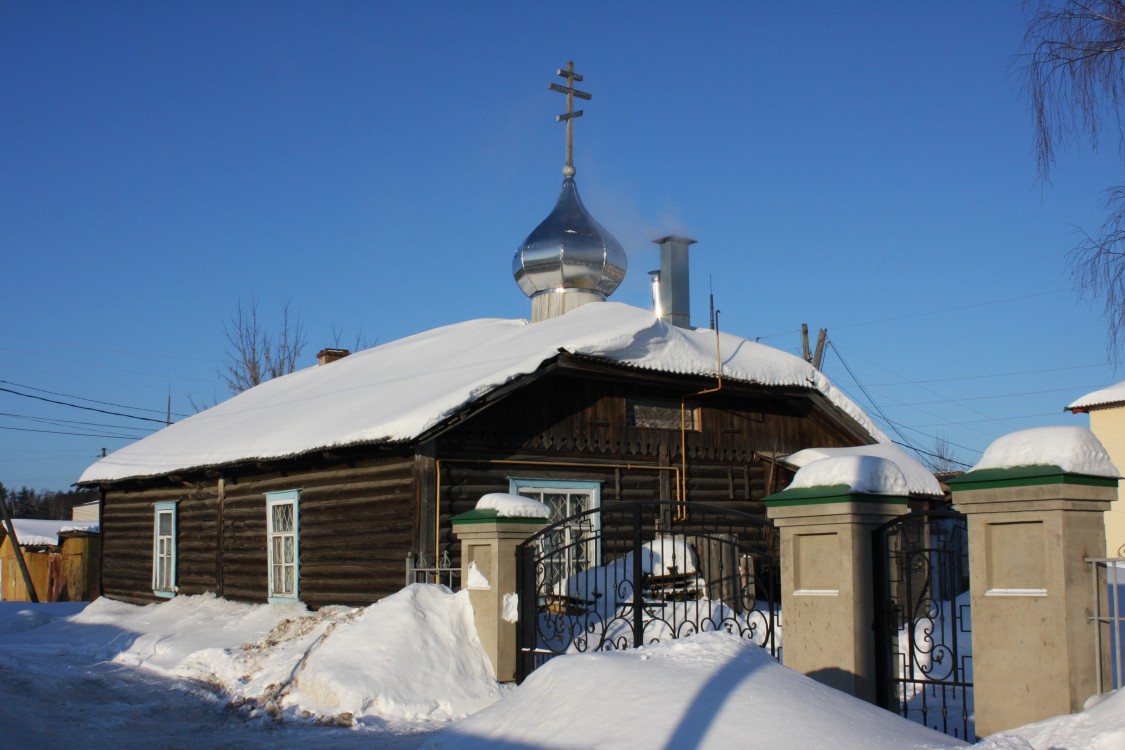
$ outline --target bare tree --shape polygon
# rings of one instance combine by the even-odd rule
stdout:
[[[255,386],[269,379],[293,372],[297,367],[300,355],[306,343],[303,327],[298,316],[291,316],[289,302],[282,307],[282,327],[275,338],[259,321],[258,300],[254,298],[247,307],[239,301],[228,322],[223,323],[223,332],[228,342],[227,361],[224,369],[219,374],[232,393],[236,394]]]
[[[1025,80],[1036,128],[1035,141],[1039,175],[1048,180],[1057,148],[1067,142],[1087,140],[1096,149],[1105,130],[1115,133],[1119,155],[1125,157],[1125,126],[1121,111],[1125,95],[1125,0],[1066,0],[1038,3],[1025,34]],[[1078,286],[1103,299],[1110,353],[1115,359],[1125,338],[1125,186],[1108,188],[1106,202],[1107,218],[1096,235],[1087,234],[1071,254],[1072,269]]]

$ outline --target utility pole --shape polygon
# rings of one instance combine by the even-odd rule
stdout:
[[[38,597],[30,577],[14,527],[4,500],[0,498],[0,513],[3,517],[4,524],[12,544],[14,555],[26,588],[31,603],[39,603]]]
[[[827,329],[819,329],[816,347],[812,363],[817,370],[820,370],[823,358],[827,335]]]
[[[809,339],[808,331],[809,332],[807,323],[801,323],[802,337],[802,357],[807,362],[811,362]]]

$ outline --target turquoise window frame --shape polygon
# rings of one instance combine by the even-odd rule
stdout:
[[[300,603],[300,490],[282,491],[265,493],[266,501],[267,573],[267,599],[270,604]],[[292,595],[275,595],[274,574],[275,567],[274,538],[279,535],[273,531],[273,511],[275,507],[291,503],[293,507],[293,588]]]
[[[163,598],[174,598],[178,590],[177,583],[178,512],[178,501],[153,503],[153,564],[152,587],[154,595]],[[170,553],[169,588],[159,588],[161,554],[160,547],[160,519],[163,514],[170,514]]]

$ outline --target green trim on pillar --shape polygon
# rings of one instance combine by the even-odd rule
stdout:
[[[491,523],[510,524],[537,524],[546,525],[549,520],[545,518],[523,517],[500,517],[496,509],[474,509],[474,510],[459,514],[451,518],[452,525]]]
[[[873,494],[852,492],[847,484],[787,489],[763,498],[767,508],[785,507],[807,505],[842,503],[871,503],[883,505],[896,505],[907,506],[909,497],[904,496]]]
[[[1044,485],[1065,484],[1104,487],[1118,487],[1118,478],[1077,474],[1067,472],[1057,465],[1037,465],[1000,469],[989,469],[975,470],[947,482],[953,491]]]

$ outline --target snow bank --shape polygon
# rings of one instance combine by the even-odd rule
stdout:
[[[980,750],[1006,750],[1020,748],[1030,748],[1037,750],[1071,749],[1076,750],[1120,750],[1125,747],[1125,690],[1119,690],[1104,697],[1099,703],[1080,713],[1061,716],[995,734],[974,746]]]
[[[255,702],[271,712],[332,720],[338,723],[382,726],[421,721],[445,721],[465,716],[499,699],[501,691],[477,637],[467,592],[455,594],[441,586],[416,584],[369,607],[314,614],[282,623],[268,636],[231,653],[203,655],[195,663],[206,667],[222,685],[244,702]]]
[[[475,507],[479,510],[496,510],[499,517],[526,518],[550,518],[551,512],[549,508],[540,501],[522,496],[504,493],[492,493],[482,496]]]
[[[725,750],[742,747],[864,750],[877,747],[901,750],[963,747],[962,743],[818,683],[780,665],[758,647],[725,633],[707,633],[633,650],[557,657],[536,671],[521,686],[498,703],[434,735],[423,747],[435,750],[502,748],[670,748],[689,747],[701,750]]]
[[[867,455],[842,455],[813,461],[799,469],[788,489],[793,489],[845,485],[851,493],[905,496],[909,494],[907,482],[897,464],[888,459]]]
[[[338,724],[383,726],[444,721],[460,717],[498,700],[501,690],[477,638],[467,592],[456,594],[441,586],[417,584],[366,608],[328,607],[311,613],[302,605],[255,605],[232,602],[209,595],[176,597],[163,603],[141,607],[101,598],[70,618],[51,617],[32,607],[5,608],[0,627],[4,647],[17,646],[21,654],[66,655],[74,662],[111,662],[209,686],[212,693],[251,713],[314,719]]]
[[[900,470],[906,481],[908,490],[912,494],[942,496],[943,492],[940,485],[931,472],[902,449],[893,443],[880,443],[871,445],[837,448],[807,448],[782,459],[799,469],[816,460],[841,456],[875,456],[893,461]]]
[[[1005,469],[1029,466],[1058,466],[1066,473],[1117,478],[1120,474],[1103,446],[1089,429],[1075,426],[1056,426],[1031,428],[1010,433],[992,442],[972,470]]]
[[[54,546],[59,545],[59,534],[72,531],[97,533],[99,529],[99,522],[78,522],[71,520],[12,519],[15,532],[21,546],[41,545]],[[0,530],[4,530],[1,524]]]

